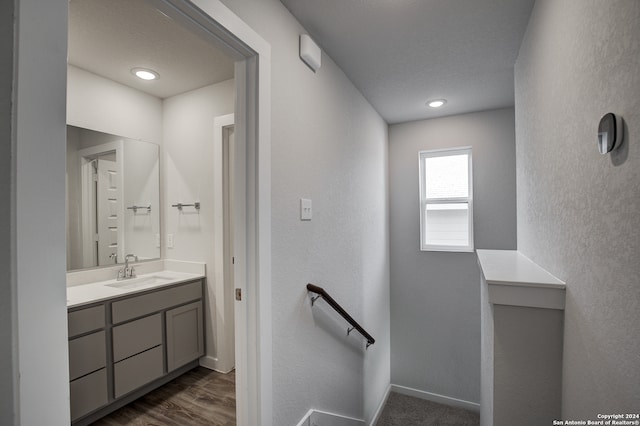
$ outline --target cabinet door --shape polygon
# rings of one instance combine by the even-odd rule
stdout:
[[[167,366],[169,372],[198,358],[204,354],[204,328],[203,319],[202,302],[198,301],[193,303],[170,310],[166,312],[167,357]]]

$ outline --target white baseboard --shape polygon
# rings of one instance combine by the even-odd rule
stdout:
[[[406,395],[411,396],[430,401],[476,412],[480,412],[480,404],[468,401],[437,394],[419,390],[397,385],[391,384],[391,391]]]
[[[225,374],[230,372],[235,368],[233,367],[229,368],[221,363],[217,358],[210,356],[204,356],[199,359],[200,366]]]
[[[369,424],[369,426],[375,426],[377,423],[383,411],[391,391],[391,386],[393,385],[389,385],[381,401],[380,402],[378,407],[376,411]]]
[[[364,426],[364,422],[363,420],[317,410],[310,409],[306,414],[299,422],[296,426]]]
[[[480,412],[480,404],[468,401],[428,392],[402,386],[398,385],[390,384],[385,393],[369,425],[370,426],[375,426],[383,411],[390,393],[394,392],[430,401],[476,412]],[[305,415],[295,426],[365,426],[364,420],[354,418],[326,412],[318,410],[311,409]]]
[[[305,415],[298,423],[296,426],[310,426],[310,424],[311,420],[310,420],[312,413],[313,415],[314,410],[309,410]]]

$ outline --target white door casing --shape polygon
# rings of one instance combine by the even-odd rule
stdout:
[[[234,253],[233,231],[234,227],[234,213],[233,209],[234,199],[233,165],[235,162],[235,145],[234,125],[229,125],[222,128],[223,136],[223,198],[224,214],[223,218],[224,226],[223,238],[224,242],[224,278],[223,282],[224,288],[224,302],[226,307],[231,311],[226,325],[227,327],[226,350],[225,357],[233,362],[232,369],[235,365],[235,347],[236,343],[235,338],[235,326],[236,322],[234,305],[235,305]]]
[[[234,127],[234,114],[229,114],[222,116],[214,117],[213,134],[213,161],[214,179],[213,183],[214,215],[214,249],[213,282],[207,284],[213,297],[208,300],[215,300],[215,306],[208,306],[209,323],[216,329],[217,341],[221,343],[215,355],[208,355],[201,360],[201,365],[225,373],[231,371],[235,365],[235,318],[234,299],[233,254],[233,209],[231,205],[233,190],[229,191],[229,187],[233,185],[231,181],[233,177],[229,173],[233,171],[233,157],[228,149],[229,136]]]

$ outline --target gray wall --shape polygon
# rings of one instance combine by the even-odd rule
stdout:
[[[17,27],[17,80],[15,84],[15,159],[12,184],[15,191],[15,247],[14,256],[17,291],[19,387],[19,405],[20,425],[56,425],[70,424],[69,402],[66,295],[65,226],[65,187],[66,133],[65,112],[67,32],[66,27],[68,0],[19,0]]]
[[[390,184],[391,338],[391,376],[393,384],[476,403],[480,402],[480,274],[475,253],[420,252],[419,225],[418,151],[471,145],[473,149],[474,219],[475,247],[489,249],[516,249],[516,206],[515,173],[514,110],[509,108],[395,125],[391,125],[389,134]]]
[[[535,5],[515,68],[518,212],[518,245],[521,252],[567,283],[565,318],[563,379],[563,418],[594,419],[598,413],[637,413],[640,399],[640,148],[640,3],[636,0],[538,0]],[[622,115],[626,123],[626,147],[614,155],[601,156],[596,149],[598,120],[607,111]]]
[[[12,227],[11,214],[15,201],[12,195],[12,150],[12,105],[11,101],[13,78],[13,62],[14,1],[0,3],[0,193],[4,202],[0,204],[0,362],[0,418],[4,424],[13,425],[15,380],[13,368],[14,364],[14,328],[15,322],[14,285],[12,279],[12,273],[14,266],[11,256],[13,245],[11,234]]]
[[[321,68],[315,74],[298,58],[299,34],[306,32],[278,0],[224,0],[226,4],[272,45],[272,191],[273,425],[294,425],[312,408],[362,418],[370,418],[383,397],[389,382],[389,312],[387,166],[387,125],[327,55],[323,53]],[[374,336],[376,343],[366,351],[358,333],[346,338],[346,324],[320,300],[312,310],[305,286],[310,282],[322,286]],[[304,223],[299,220],[299,201],[301,197],[313,199],[313,221]]]

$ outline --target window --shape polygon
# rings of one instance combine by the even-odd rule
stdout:
[[[473,251],[472,165],[471,147],[440,150],[424,151],[419,152],[420,188],[420,232],[421,250],[428,251]]]

